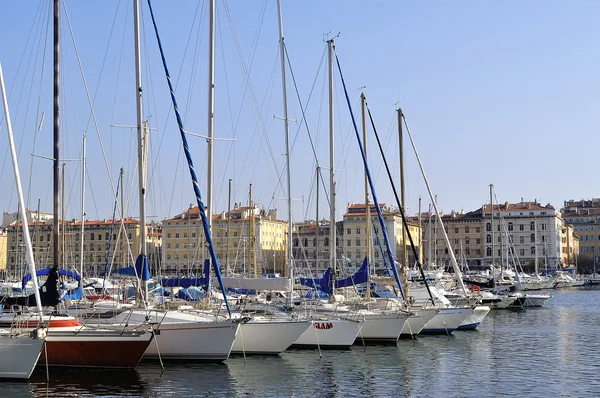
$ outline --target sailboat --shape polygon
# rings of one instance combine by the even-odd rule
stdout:
[[[109,330],[92,329],[81,325],[76,319],[68,315],[49,314],[42,317],[42,322],[48,322],[45,351],[41,356],[40,363],[47,363],[52,366],[101,367],[133,368],[138,364],[144,352],[152,340],[153,334],[143,329],[133,331]],[[54,215],[55,225],[53,230],[54,262],[42,290],[48,302],[39,299],[38,308],[41,314],[41,306],[45,304],[54,306],[61,300],[58,291],[58,270],[60,261],[59,228],[59,207],[60,121],[59,117],[60,63],[59,52],[60,0],[54,0],[54,114],[54,174]],[[19,321],[28,315],[23,311],[2,313],[3,320],[12,317],[15,321]],[[29,318],[25,322],[15,324],[17,330],[29,330],[32,325]],[[30,297],[22,297],[23,302],[14,303],[21,308],[27,308],[31,303]],[[23,226],[28,230],[27,218],[23,216]],[[5,298],[4,302],[5,306],[11,303]],[[33,256],[28,262],[32,264]],[[35,274],[34,267],[31,274]],[[34,294],[38,295],[37,288]]]
[[[45,342],[43,330],[38,329],[34,329],[31,334],[7,332],[0,333],[0,378],[28,379],[33,371],[37,363]],[[19,206],[23,219],[26,219],[26,214],[14,141],[12,132],[12,128],[4,82],[2,67],[0,64],[0,87],[2,94],[3,104],[6,119],[7,129],[19,199]],[[33,271],[35,268],[28,228],[24,228],[23,233],[26,239],[29,243],[27,253],[29,265]],[[38,318],[42,312],[40,295],[37,289],[38,284],[36,279],[34,279],[35,295],[38,312]]]
[[[144,359],[189,360],[199,360],[222,361],[229,357],[240,324],[246,321],[241,319],[220,319],[218,315],[204,314],[169,310],[145,308],[135,308],[101,320],[101,323],[139,325],[147,321],[154,324],[160,324],[160,332],[156,336],[156,344],[150,344],[144,354]],[[146,178],[145,173],[146,161],[145,156],[147,144],[142,131],[143,122],[139,19],[139,0],[134,0],[134,24],[137,122],[138,134],[138,154],[140,217],[142,235],[140,252],[133,273],[138,276],[140,284],[146,285],[149,275],[145,244],[146,234],[145,213]],[[161,53],[167,79],[173,100],[175,99],[152,8],[150,2],[148,2],[155,31]],[[199,206],[206,235],[211,246],[213,241],[208,232],[206,215],[199,201]],[[210,4],[211,32],[214,51],[214,0]],[[176,104],[174,103],[175,111],[179,122],[181,122]],[[144,289],[143,302],[147,301],[147,289]],[[183,145],[187,150],[187,141]],[[193,165],[190,165],[194,177]],[[197,181],[193,185],[197,189]],[[219,270],[216,264],[214,269]],[[186,136],[182,134],[184,141]],[[199,190],[197,196],[199,200]]]

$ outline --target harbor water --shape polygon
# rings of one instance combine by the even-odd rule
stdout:
[[[219,396],[276,397],[282,396],[311,397],[413,396],[418,397],[507,397],[600,396],[600,290],[552,290],[553,298],[542,308],[533,308],[522,311],[492,311],[475,332],[456,332],[451,336],[425,336],[413,341],[399,341],[397,346],[356,346],[346,351],[309,351],[287,351],[277,357],[237,357],[220,364],[166,363],[163,371],[158,363],[144,362],[134,371],[59,369],[50,369],[50,382],[46,383],[46,370],[37,368],[29,382],[5,382],[0,386],[3,397],[50,396],[96,396],[171,397]]]

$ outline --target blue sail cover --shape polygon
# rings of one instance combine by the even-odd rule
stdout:
[[[202,277],[194,277],[172,278],[161,278],[161,285],[164,287],[180,287],[184,288],[195,287],[201,287],[205,291],[210,291],[210,261],[207,259],[204,264],[204,268],[203,272]]]
[[[335,281],[335,288],[339,288],[351,286],[367,282],[369,279],[369,267],[368,262],[366,257],[361,266],[356,273],[346,278]]]
[[[67,300],[65,299],[74,300],[79,300],[83,298],[83,294],[81,286],[78,286],[77,288],[67,292],[64,296],[63,294],[62,300]]]
[[[309,287],[320,290],[322,292],[327,294],[331,294],[332,290],[333,280],[331,273],[331,268],[328,268],[324,273],[322,278],[300,278],[300,284]]]
[[[81,276],[75,272],[73,271],[61,269],[59,271],[59,275],[65,276],[73,278],[79,282],[81,282]],[[50,275],[49,274],[52,269],[53,268],[44,268],[46,269],[41,269],[36,271],[36,275],[37,277]],[[23,277],[22,284],[23,288],[25,288],[26,284],[32,279],[32,275],[28,274]]]
[[[113,271],[113,274],[120,275],[132,276],[136,276],[140,278],[145,281],[150,280],[150,275],[148,263],[148,260],[146,256],[139,255],[136,261],[135,267],[127,267],[118,269]]]
[[[205,295],[203,291],[196,287],[192,286],[185,289],[180,289],[177,294],[178,298],[183,299],[187,301],[200,301]]]

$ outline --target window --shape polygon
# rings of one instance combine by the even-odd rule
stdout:
[[[465,233],[469,233],[470,231],[469,226],[465,226]]]
[[[313,247],[316,247],[317,245],[317,238],[313,238]]]
[[[476,253],[477,255],[481,255],[481,249],[476,249]]]
[[[98,240],[102,240],[102,234],[100,233],[98,233]]]
[[[360,234],[360,229],[358,226],[356,229],[356,233],[359,234]]]
[[[184,259],[187,259],[188,257],[188,255],[186,254],[184,254]]]
[[[524,231],[524,224],[520,224],[519,226],[519,230],[522,231]]]
[[[459,240],[458,239],[454,239],[454,244],[457,245],[459,244]]]
[[[177,241],[175,244],[175,248],[179,248],[179,244]]]
[[[487,234],[489,235],[486,235],[486,243],[492,243],[492,239],[491,235]]]
[[[130,233],[128,233],[128,239],[131,240],[132,238],[132,234]]]
[[[347,228],[347,234],[351,234],[351,228]]]
[[[535,234],[531,234],[530,237],[530,241],[531,243],[535,243]]]
[[[448,248],[445,248],[445,252],[444,250],[445,254],[448,254]]]
[[[546,224],[542,224],[541,226],[541,230],[546,230]]]
[[[498,257],[502,256],[501,255],[501,252],[499,248],[497,252]]]
[[[327,237],[325,237],[324,242],[324,246],[329,246],[329,238]]]
[[[476,227],[476,233],[480,233],[480,227]]]
[[[176,232],[175,234],[175,238],[179,238],[179,232]]]
[[[196,238],[196,232],[192,232],[191,235],[192,238]]]
[[[519,241],[520,244],[524,244],[525,243],[525,239],[524,236],[520,236]]]
[[[42,234],[40,237],[40,241],[42,242],[44,241],[44,237]],[[79,235],[76,235],[76,240],[79,240]]]
[[[233,236],[235,237],[239,236],[238,235],[237,231],[233,231]]]
[[[466,245],[470,244],[470,238],[468,237],[465,238],[465,243]]]
[[[530,253],[533,255],[535,255],[535,247],[531,247],[531,249]]]
[[[183,237],[186,238],[187,238],[187,234],[188,233],[184,232]]]
[[[455,255],[458,255],[458,248],[455,248],[454,251]]]
[[[308,240],[306,237],[303,242],[304,246],[304,247],[308,247]]]
[[[492,254],[492,250],[491,247],[487,247],[486,251],[486,255],[489,256],[493,255]]]
[[[96,234],[92,233],[90,235],[90,240],[93,241],[95,237],[95,235]]]
[[[171,244],[169,243],[167,243],[167,248],[171,248]]]
[[[465,250],[466,255],[470,255],[470,248],[467,247]]]
[[[510,222],[508,224],[508,231],[513,231],[513,224],[514,223]]]
[[[486,231],[488,231],[488,232],[492,230],[491,223],[486,223]]]
[[[360,246],[360,241],[361,243],[360,239],[356,239],[356,246]]]
[[[459,229],[457,226],[455,229],[455,233],[459,233]]]
[[[167,233],[167,238],[171,239],[169,238],[171,238],[171,233]]]
[[[105,236],[105,240],[109,240],[110,238],[110,233],[106,232]]]
[[[169,255],[166,256],[168,261],[169,260],[171,259],[171,256]]]
[[[532,221],[530,224],[530,229],[531,231],[535,230],[535,223]]]
[[[476,238],[476,244],[481,244],[481,239],[480,238]]]
[[[519,254],[521,256],[525,256],[525,251],[524,249],[520,249]]]
[[[542,242],[545,242],[545,236],[542,236]]]
[[[350,247],[351,245],[351,241],[349,238],[347,241],[347,246]]]

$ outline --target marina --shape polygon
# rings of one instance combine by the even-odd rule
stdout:
[[[355,346],[348,350],[323,351],[320,358],[318,350],[288,350],[277,356],[240,357],[230,358],[221,364],[167,363],[162,373],[159,363],[144,361],[134,370],[117,372],[99,370],[51,369],[49,384],[45,379],[45,370],[39,367],[27,383],[3,382],[2,387],[4,396],[116,396],[149,397],[257,396],[266,397],[291,396],[369,396],[452,397],[477,396],[483,397],[516,396],[546,397],[553,396],[597,396],[600,392],[600,383],[597,378],[600,343],[595,337],[600,324],[597,314],[600,310],[600,290],[573,289],[552,291],[553,298],[545,307],[514,311],[493,311],[482,323],[477,331],[456,332],[449,336],[427,336],[412,340],[400,340],[396,346]]]

